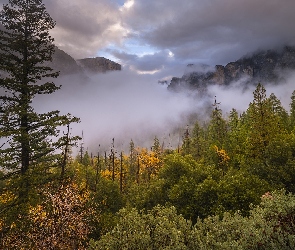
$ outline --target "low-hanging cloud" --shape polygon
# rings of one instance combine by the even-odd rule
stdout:
[[[84,147],[90,152],[109,150],[113,138],[115,138],[115,149],[128,151],[129,143],[131,139],[139,146],[150,148],[156,135],[161,143],[165,143],[165,148],[169,145],[174,148],[181,143],[186,125],[192,125],[197,120],[208,120],[212,109],[215,98],[223,112],[225,119],[234,107],[240,113],[246,111],[253,98],[254,85],[246,85],[247,79],[242,79],[228,86],[213,85],[208,87],[206,95],[201,95],[191,90],[178,93],[167,90],[167,86],[158,84],[155,75],[139,75],[127,69],[122,71],[93,75],[86,78],[79,75],[65,76],[56,79],[56,84],[63,84],[62,89],[50,95],[37,96],[33,103],[38,113],[53,110],[60,110],[62,114],[70,113],[82,119],[79,124],[72,124],[71,131],[72,135],[84,135]],[[284,107],[289,111],[290,97],[295,88],[295,73],[289,73],[285,81],[277,85],[265,85],[268,97],[272,92],[280,99]]]
[[[48,110],[59,110],[63,113],[68,113],[81,118],[81,123],[72,126],[72,134],[76,134],[81,135],[83,130],[85,145],[91,152],[97,152],[99,143],[103,149],[109,146],[113,137],[115,138],[116,146],[127,149],[131,138],[138,145],[150,147],[155,136],[162,140],[174,129],[185,127],[187,122],[188,116],[196,110],[201,109],[193,99],[185,93],[174,93],[167,90],[167,86],[158,84],[155,77],[148,75],[138,75],[128,70],[120,72],[114,72],[105,74],[93,75],[85,81],[74,75],[70,77],[60,77],[55,83],[63,85],[62,89],[51,95],[38,97],[35,102],[36,109],[40,112],[44,112]]]
[[[253,93],[255,90],[258,83],[249,84],[249,78],[241,78],[239,81],[233,82],[227,86],[217,85],[213,85],[209,86],[207,92],[208,96],[212,101],[215,97],[225,117],[227,117],[232,109],[236,109],[240,114],[245,111],[246,111],[249,106],[250,102],[252,102],[254,98]],[[280,100],[282,105],[286,110],[286,111],[290,111],[291,96],[293,91],[295,91],[295,71],[282,71],[281,74],[284,79],[280,82],[276,84],[268,83],[262,83],[266,90],[266,96],[269,97],[273,93]]]

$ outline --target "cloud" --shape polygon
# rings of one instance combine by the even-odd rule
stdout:
[[[202,112],[206,103],[213,104],[215,95],[225,113],[235,108],[243,112],[248,106],[255,88],[246,90],[239,88],[241,82],[236,83],[229,88],[214,86],[209,89],[209,96],[206,100],[182,93],[170,93],[162,86],[157,84],[158,80],[165,77],[181,76],[184,72],[184,67],[189,63],[225,64],[255,50],[272,48],[285,44],[294,44],[295,40],[294,12],[295,0],[212,0],[208,1],[194,0],[134,0],[123,1],[111,0],[43,0],[48,11],[57,24],[52,33],[57,45],[75,58],[92,57],[104,50],[119,60],[125,66],[123,71],[94,76],[86,83],[75,77],[58,78],[57,83],[63,84],[63,89],[54,94],[37,98],[35,104],[39,112],[58,108],[63,113],[70,113],[81,118],[81,123],[73,127],[73,134],[80,134],[83,129],[86,145],[95,151],[99,144],[109,144],[114,136],[117,143],[129,142],[132,137],[139,144],[146,139],[158,135],[163,137],[172,128],[186,126],[187,116],[193,112]],[[292,75],[285,84],[277,87],[266,87],[269,92],[273,92],[281,99],[284,106],[288,107],[295,77]],[[0,0],[1,5],[9,0]],[[135,73],[154,73],[141,75]]]
[[[127,70],[119,72],[114,72],[90,76],[88,82],[76,76],[59,77],[55,83],[63,85],[62,89],[53,94],[46,96],[38,96],[34,101],[37,112],[43,112],[58,109],[64,114],[69,113],[81,118],[81,123],[72,126],[72,134],[81,135],[83,129],[85,146],[93,153],[98,151],[100,145],[102,150],[108,150],[114,137],[117,150],[128,150],[128,146],[131,139],[138,145],[150,148],[153,142],[155,135],[168,147],[169,143],[175,147],[181,142],[184,130],[187,124],[195,121],[195,115],[200,119],[208,120],[215,97],[221,108],[225,118],[234,107],[240,113],[246,111],[253,98],[253,92],[256,86],[250,85],[245,89],[245,78],[228,86],[213,85],[208,88],[207,95],[197,95],[192,91],[177,93],[169,91],[165,86],[157,84],[158,77],[154,75],[139,75],[132,71]],[[267,95],[273,93],[281,100],[284,107],[288,110],[294,86],[295,74],[291,72],[286,81],[279,85],[266,85]]]
[[[295,8],[295,2],[288,0],[263,0],[259,1],[253,0],[243,0],[239,1],[233,0],[194,1],[196,0],[174,1],[167,0],[159,1],[151,1],[137,0],[132,9],[124,19],[126,25],[135,32],[141,33],[141,39],[153,46],[157,48],[166,49],[170,49],[179,60],[190,58],[195,61],[200,58],[215,64],[218,63],[226,63],[230,60],[235,60],[246,53],[262,48],[269,48],[288,43],[294,43],[295,33],[293,8]]]
[[[52,35],[55,39],[55,42],[57,46],[64,50],[75,58],[94,57],[98,50],[112,43],[116,44],[120,44],[124,36],[127,31],[122,27],[120,25],[120,19],[118,6],[111,1],[103,0],[98,1],[86,0],[74,0],[70,1],[64,0],[45,0],[44,3],[46,6],[48,12],[57,23],[56,27],[52,31]]]
[[[47,10],[57,23],[56,28],[51,32],[57,45],[75,58],[93,57],[107,51],[111,48],[122,52],[117,54],[118,58],[123,61],[123,53],[136,56],[127,58],[122,64],[136,65],[140,68],[147,67],[157,69],[164,63],[163,55],[168,51],[174,54],[174,59],[180,64],[185,65],[189,63],[224,64],[238,59],[242,56],[258,49],[268,49],[287,44],[291,45],[295,43],[295,31],[293,10],[295,9],[295,1],[291,0],[213,0],[209,1],[197,0],[149,0],[95,0],[44,0]],[[138,57],[145,53],[151,54],[142,58]],[[150,59],[150,66],[142,61]],[[7,2],[7,0],[0,0],[0,3]],[[141,44],[140,49],[134,44]],[[175,66],[168,61],[168,66]],[[130,44],[130,39],[136,42]],[[165,72],[165,67],[160,69]]]
[[[52,37],[54,37],[56,46],[68,53],[76,59],[95,56],[99,50],[111,44],[120,45],[128,31],[120,25],[120,17],[119,4],[113,1],[103,0],[94,1],[92,0],[43,0],[47,11],[56,22],[56,26],[51,32]],[[8,0],[0,0],[0,4],[8,3]]]
[[[157,78],[152,75],[139,75],[132,71],[126,70],[119,72],[113,72],[105,74],[99,74],[90,77],[89,81],[82,80],[76,76],[58,78],[56,84],[63,84],[62,89],[53,94],[46,96],[39,96],[35,99],[34,104],[38,112],[43,112],[56,109],[61,111],[61,113],[69,113],[81,118],[81,123],[72,126],[72,133],[81,135],[83,129],[84,133],[85,147],[87,147],[93,152],[97,152],[99,143],[103,149],[109,146],[113,137],[117,146],[127,149],[131,138],[138,145],[151,147],[153,139],[156,135],[162,141],[174,128],[185,128],[188,115],[192,113],[197,109],[197,105],[192,98],[184,93],[175,93],[168,91],[166,87],[157,83]]]
[[[156,72],[172,65],[176,63],[173,57],[169,51],[161,51],[150,54],[146,54],[141,56],[139,56],[135,54],[129,54],[125,52],[119,51],[111,51],[112,55],[119,59],[124,65],[139,73],[142,72],[147,72],[147,73],[151,72]]]
[[[253,93],[256,88],[256,84],[247,84],[247,78],[243,78],[238,81],[232,82],[229,86],[213,85],[209,86],[207,93],[209,98],[211,98],[211,102],[213,103],[215,96],[218,103],[219,102],[225,118],[233,108],[237,110],[240,114],[245,111],[246,111],[249,106],[250,102],[252,102],[254,98]],[[282,106],[288,111],[290,110],[291,96],[292,93],[295,89],[294,83],[295,81],[295,72],[282,72],[284,75],[285,80],[284,80],[278,84],[264,84],[266,91],[266,96],[269,97],[273,92],[281,102]]]

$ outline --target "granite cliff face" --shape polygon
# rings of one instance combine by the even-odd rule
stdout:
[[[82,74],[86,72],[97,73],[104,73],[108,71],[119,70],[121,70],[121,65],[117,63],[103,57],[89,58],[82,59],[76,60],[69,55],[65,52],[56,47],[55,49],[55,53],[53,54],[53,58],[52,62],[49,63],[49,66],[56,70],[60,71],[61,75],[76,74]]]
[[[78,65],[80,65],[84,70],[89,71],[93,73],[99,73],[108,71],[121,70],[121,65],[103,57],[98,57],[94,58],[89,58],[81,59],[77,60]]]
[[[274,50],[260,51],[250,56],[246,56],[234,62],[229,62],[226,66],[216,65],[214,69],[206,69],[204,66],[202,71],[195,71],[187,70],[190,72],[184,74],[181,78],[173,77],[168,88],[172,89],[176,89],[180,87],[184,87],[204,89],[207,86],[212,84],[227,85],[244,77],[246,83],[255,83],[259,82],[264,83],[276,83],[282,80],[280,73],[281,70],[295,70],[295,47],[286,46],[280,50]],[[191,64],[186,67],[191,68],[193,64]]]
[[[65,75],[79,73],[83,73],[83,69],[77,64],[76,60],[69,55],[65,52],[56,47],[55,48],[55,52],[53,55],[52,60],[53,58],[52,62],[49,63],[49,66],[56,70],[60,71],[61,75]]]

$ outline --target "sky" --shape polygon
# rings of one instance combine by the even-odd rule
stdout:
[[[235,61],[245,54],[251,53],[259,49],[273,48],[287,44],[294,45],[295,41],[295,0],[289,0],[156,0],[44,0],[48,12],[57,23],[56,28],[51,32],[58,46],[77,59],[87,57],[104,56],[117,62],[139,73],[159,74],[159,78],[176,74],[181,75],[185,66],[190,63],[214,65],[219,64],[224,65],[231,61]]]
[[[56,22],[56,27],[51,32],[57,46],[65,51],[76,59],[88,57],[104,56],[117,62],[139,73],[158,74],[160,78],[167,76],[172,72],[181,75],[184,66],[190,63],[202,63],[212,65],[220,64],[224,65],[258,49],[266,49],[288,44],[294,46],[295,36],[295,17],[294,13],[295,5],[295,0],[159,0],[43,0],[48,12]],[[1,4],[9,0],[0,0]]]
[[[79,133],[83,130],[88,146],[95,148],[99,142],[110,143],[113,137],[128,141],[143,138],[145,134],[168,139],[169,133],[167,127],[184,129],[187,123],[187,118],[192,112],[202,113],[205,103],[213,103],[216,94],[224,113],[234,108],[244,112],[252,98],[253,88],[243,93],[240,87],[241,82],[235,83],[230,90],[216,85],[209,89],[210,95],[208,100],[196,100],[195,96],[178,93],[171,94],[162,86],[154,83],[161,79],[169,79],[173,76],[182,77],[187,64],[225,65],[229,62],[261,49],[272,49],[287,45],[295,45],[295,0],[289,0],[94,0],[42,0],[48,12],[56,22],[56,26],[51,32],[57,46],[76,59],[91,57],[103,56],[121,64],[124,70],[116,72],[94,76],[86,83],[81,83],[78,79],[60,78],[57,82],[64,85],[62,91],[42,100],[37,98],[36,103],[37,110],[42,111],[56,107],[64,113],[68,112],[81,118],[81,122],[76,129]],[[294,75],[291,75],[284,87],[269,88],[269,92],[274,91],[287,108],[293,88]],[[9,0],[0,0],[0,4],[7,3]]]

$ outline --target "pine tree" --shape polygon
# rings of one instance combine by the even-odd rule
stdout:
[[[189,127],[187,124],[187,127],[185,131],[183,136],[182,149],[182,155],[187,155],[191,153],[191,139],[189,131]]]
[[[291,97],[290,110],[290,130],[294,130],[295,128],[295,89],[292,93]]]
[[[197,120],[196,122],[193,129],[192,134],[191,145],[192,143],[192,153],[193,157],[197,160],[201,160],[204,155],[205,150],[206,146],[204,135],[204,130],[199,124]]]
[[[263,85],[258,84],[255,91],[253,93],[254,95],[254,99],[252,103],[251,102],[247,111],[248,118],[247,125],[248,133],[246,141],[246,152],[248,167],[250,167],[253,173],[258,175],[263,178],[268,178],[274,170],[273,163],[269,160],[275,156],[270,156],[270,148],[272,148],[274,143],[278,138],[282,137],[285,133],[283,126],[279,126],[279,118],[274,107],[274,98],[266,98],[266,91]]]
[[[52,56],[54,52],[53,38],[49,34],[49,30],[55,27],[55,23],[47,12],[42,0],[9,0],[8,4],[3,5],[3,9],[0,14],[0,24],[4,27],[0,32],[0,71],[3,72],[0,77],[0,87],[1,93],[0,100],[1,104],[0,115],[0,132],[1,140],[5,141],[0,150],[1,161],[0,165],[7,173],[6,177],[13,176],[20,176],[22,180],[19,189],[18,196],[25,199],[28,194],[29,187],[31,184],[27,177],[36,172],[42,164],[48,167],[59,164],[62,158],[58,149],[62,149],[66,144],[54,139],[59,137],[59,132],[62,126],[66,126],[72,122],[77,122],[78,119],[69,115],[60,115],[58,111],[52,111],[45,113],[36,113],[32,104],[34,97],[41,94],[50,94],[61,88],[50,81],[44,80],[47,78],[52,79],[58,77],[59,73],[47,66],[48,62],[52,60]],[[43,176],[44,170],[40,175]]]
[[[229,131],[228,132],[227,145],[228,151],[230,155],[231,161],[233,167],[238,168],[240,167],[241,159],[241,158],[244,153],[244,143],[246,136],[245,136],[241,120],[238,113],[236,109],[232,109],[230,112],[228,122]]]
[[[158,140],[157,136],[155,136],[154,141],[152,148],[152,151],[157,155],[155,156],[160,157],[161,152],[161,148],[159,138]]]
[[[285,129],[287,130],[289,126],[288,115],[288,113],[282,105],[280,100],[276,97],[274,93],[272,93],[269,97],[270,102],[272,106],[273,111],[275,115],[278,119],[278,124],[277,124],[281,129]]]
[[[224,147],[225,141],[227,134],[227,129],[225,119],[224,121],[222,111],[219,107],[219,104],[221,103],[217,103],[216,98],[213,106],[215,106],[216,107],[212,110],[211,117],[211,118],[208,129],[209,135],[209,139],[212,145],[215,145],[222,148]]]

